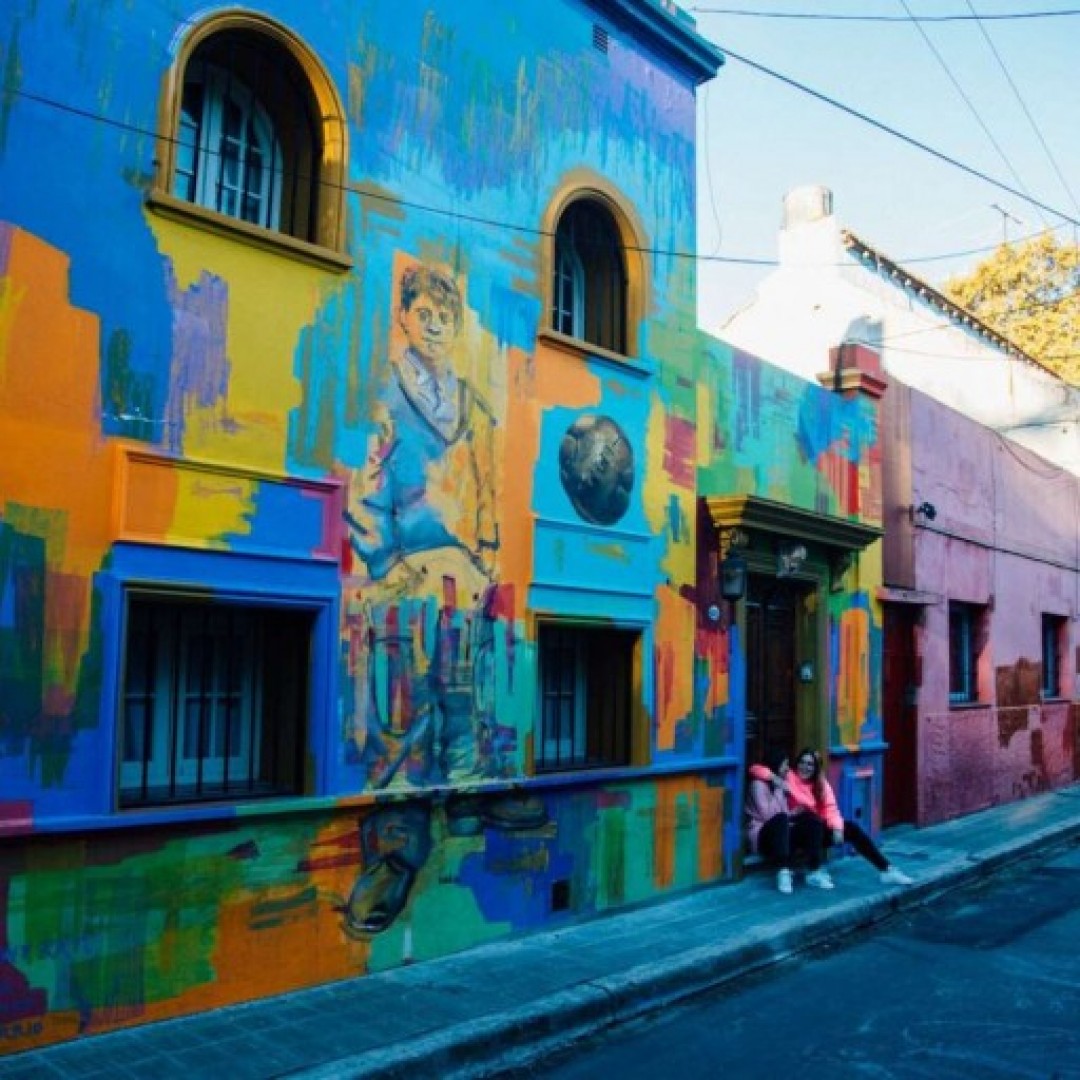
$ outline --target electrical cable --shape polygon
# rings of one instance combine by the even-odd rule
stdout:
[[[974,177],[1027,202],[1071,224],[1080,226],[1080,217],[1073,217],[977,169],[942,151],[816,89],[737,53],[725,46],[724,52],[727,57],[802,92],[859,120]]]
[[[752,69],[788,85],[960,170],[1058,217],[1074,226],[1080,226],[1080,217],[1075,218],[1014,188],[1007,184],[865,113],[803,83],[725,47],[725,55]],[[322,178],[315,178],[316,182],[375,199],[382,199],[403,206],[471,222],[536,235],[549,235],[537,228],[412,202],[365,190],[353,184],[334,185]],[[156,130],[121,121],[18,88],[11,88],[0,92],[0,97],[14,95],[62,111],[133,133],[157,139],[164,137]],[[777,259],[717,255],[705,256],[692,252],[639,247],[630,248],[641,253],[671,257],[693,258],[702,261],[764,267],[777,266]]]
[[[982,36],[995,59],[1045,153],[1075,211],[1080,215],[1080,205],[1037,123],[994,42],[984,24],[981,16],[977,13],[971,0],[964,1],[975,18]]]
[[[688,10],[693,13],[722,15],[768,19],[781,19],[836,22],[895,23],[908,22],[905,17],[882,15],[835,14],[806,12],[778,12],[698,6],[691,6]],[[916,16],[920,22],[933,23],[968,22],[978,20],[1012,21],[1076,16],[1080,14],[1080,9],[1063,9],[1028,12],[1001,13],[977,16],[958,14]]]
[[[1029,202],[1033,202],[1030,193],[1010,159],[970,97],[966,92],[944,57],[938,49],[926,30],[917,19],[906,0],[898,0],[914,26],[946,75],[1019,187],[1025,194]],[[1045,226],[1050,227],[1044,213],[1042,219]]]

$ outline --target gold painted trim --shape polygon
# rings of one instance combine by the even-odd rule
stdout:
[[[266,230],[256,229],[270,236],[285,237],[312,248],[341,253],[345,251],[345,197],[348,156],[348,133],[342,101],[333,82],[315,53],[302,39],[282,24],[258,12],[232,10],[211,15],[187,32],[163,80],[158,109],[158,132],[152,202],[157,204],[162,198],[172,199],[172,180],[175,172],[182,93],[186,66],[196,49],[210,37],[226,31],[241,31],[270,40],[293,58],[307,79],[307,86],[314,99],[314,118],[320,126],[322,150],[314,183],[319,189],[317,202],[316,243]]]
[[[731,528],[737,526],[749,531],[765,532],[796,537],[828,547],[854,552],[864,549],[885,533],[881,527],[833,517],[748,494],[725,496],[706,496],[705,501],[715,528]]]
[[[311,265],[342,274],[352,269],[355,264],[351,258],[332,249],[307,242],[287,234],[269,230],[190,202],[173,195],[158,191],[147,197],[147,205],[162,216],[192,227],[206,229],[217,234],[284,256],[298,259]]]
[[[549,201],[541,222],[541,231],[546,241],[538,247],[541,253],[539,268],[542,282],[543,311],[541,327],[587,352],[597,352],[619,360],[625,360],[639,354],[640,347],[640,328],[645,316],[651,289],[651,282],[646,252],[647,247],[645,226],[628,199],[604,176],[582,167],[567,174]],[[611,214],[619,233],[627,276],[626,321],[627,353],[623,354],[604,349],[562,334],[551,327],[551,314],[553,306],[554,245],[557,226],[562,215],[572,203],[589,198],[603,205]]]

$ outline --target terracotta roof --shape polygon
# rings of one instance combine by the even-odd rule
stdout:
[[[951,299],[861,239],[849,230],[844,229],[840,232],[845,247],[865,263],[871,263],[881,272],[898,282],[905,288],[915,293],[927,304],[939,310],[954,322],[962,325],[986,340],[1008,355],[1033,366],[1062,382],[1061,376],[1029,354],[1013,341],[990,326],[969,310]]]

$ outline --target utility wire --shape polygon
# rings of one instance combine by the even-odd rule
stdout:
[[[888,23],[908,22],[906,18],[898,16],[877,15],[839,14],[788,11],[782,12],[697,6],[691,6],[688,10],[694,13],[770,19],[782,19],[812,21]],[[916,17],[919,22],[935,23],[964,22],[986,20],[1006,21],[1080,16],[1080,9],[1056,10],[975,15],[971,14],[922,15]]]
[[[725,55],[760,73],[780,81],[964,172],[1045,210],[1074,226],[1080,226],[1080,220],[1037,200],[933,147],[826,94],[725,47]],[[538,236],[552,236],[550,232],[538,228],[437,207],[382,194],[351,183],[333,183],[320,177],[307,178],[313,182],[369,198],[456,219]],[[164,138],[161,132],[75,106],[20,88],[0,89],[0,102],[6,97],[17,96],[49,108],[134,134],[156,139]],[[659,256],[693,258],[701,261],[767,267],[779,265],[777,259],[718,255],[705,256],[692,252],[627,245],[628,250]],[[962,257],[968,252],[908,259],[913,262]],[[180,144],[175,137],[170,141]]]
[[[1073,217],[950,155],[887,124],[808,85],[739,54],[724,46],[723,53],[728,57],[804,93],[857,119],[964,172],[1014,196],[1071,224],[1080,226],[1080,217]]]
[[[1044,151],[1075,211],[1080,215],[1080,206],[1074,193],[1025,101],[1008,68],[983,22],[985,16],[981,16],[977,13],[971,0],[964,0],[975,19],[981,34],[999,66],[1015,97]]]
[[[987,124],[936,45],[914,14],[906,0],[899,0],[911,23],[916,29],[946,75],[1019,187],[1025,194],[1028,201],[1032,201],[1030,194],[1010,159]],[[1043,224],[1050,227],[1046,217],[1042,215]]]

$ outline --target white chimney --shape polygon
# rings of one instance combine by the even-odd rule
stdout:
[[[782,226],[779,237],[779,261],[781,266],[817,266],[823,270],[834,269],[842,261],[843,251],[840,239],[840,230],[833,212],[833,192],[823,185],[808,185],[791,190],[784,198]]]

